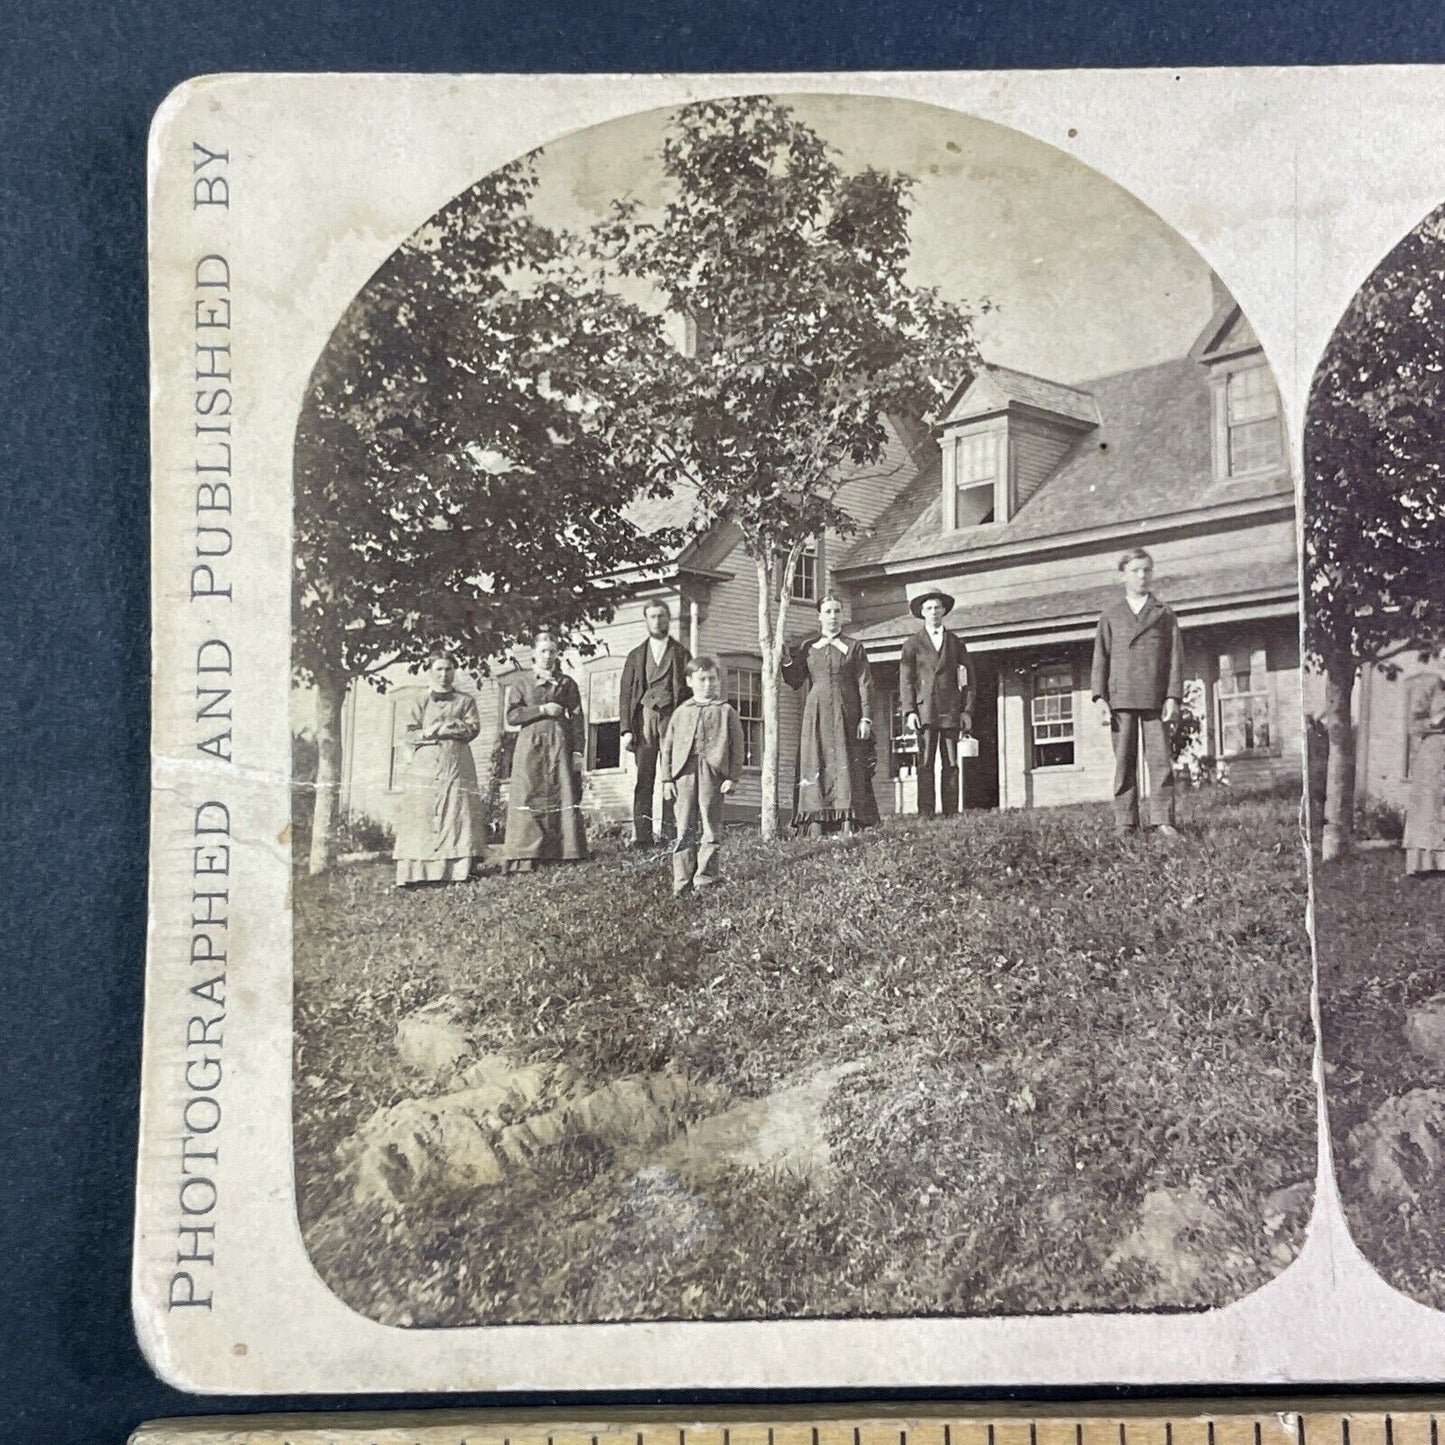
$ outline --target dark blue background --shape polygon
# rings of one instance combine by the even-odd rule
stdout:
[[[1385,5],[1113,0],[945,4],[914,0],[724,0],[684,7],[647,0],[377,0],[241,4],[131,0],[90,3],[0,0],[0,707],[6,720],[8,778],[0,794],[5,854],[0,874],[0,1185],[3,1213],[0,1439],[62,1445],[116,1441],[147,1416],[257,1408],[255,1403],[182,1397],[151,1378],[130,1333],[128,1283],[145,918],[148,692],[148,588],[144,181],[148,119],[169,88],[194,73],[255,70],[550,70],[963,68],[1438,61],[1445,59],[1445,18],[1438,0]],[[341,1406],[340,1399],[259,1402],[260,1408]],[[445,1404],[518,1402],[451,1396]]]

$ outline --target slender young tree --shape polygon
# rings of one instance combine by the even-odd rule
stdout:
[[[888,413],[926,418],[977,360],[970,310],[908,281],[910,178],[869,169],[845,174],[828,145],[784,105],[762,97],[703,102],[678,112],[661,150],[668,197],[659,214],[646,214],[632,201],[620,201],[595,236],[596,255],[625,274],[650,281],[674,313],[692,319],[701,338],[656,426],[658,474],[694,486],[705,514],[737,524],[756,569],[763,708],[762,831],[776,836],[780,677],[794,574],[804,547],[827,531],[846,536],[857,526],[838,498],[844,467],[875,462],[884,448]]]
[[[1313,379],[1305,430],[1306,645],[1310,659],[1324,673],[1329,748],[1323,850],[1328,860],[1349,852],[1353,835],[1356,766],[1351,704],[1359,669],[1389,665],[1405,652],[1431,650],[1445,642],[1445,212],[1435,211],[1391,252],[1352,300]]]
[[[293,669],[297,680],[316,689],[318,761],[310,869],[329,867],[334,848],[341,763],[341,711],[348,689],[361,679],[382,687],[385,668],[422,661],[430,648],[445,645],[469,669],[484,671],[505,648],[542,621],[568,632],[609,615],[614,595],[607,575],[653,561],[669,539],[641,533],[627,512],[638,492],[661,491],[649,438],[669,362],[661,324],[575,268],[563,238],[532,221],[526,209],[536,182],[529,162],[495,172],[448,206],[391,256],[346,311],[313,372],[298,425],[294,473]]]

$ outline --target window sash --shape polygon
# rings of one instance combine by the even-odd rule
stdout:
[[[973,485],[996,481],[998,473],[998,436],[992,432],[959,438],[957,442],[956,481],[960,489]]]
[[[743,767],[760,767],[763,743],[762,678],[760,669],[744,666],[730,666],[727,670],[727,700],[737,712],[742,725],[744,744]]]
[[[1073,671],[1057,669],[1036,674],[1030,701],[1031,770],[1072,765],[1076,762],[1076,714],[1075,703],[1076,681]]]
[[[817,543],[811,543],[804,547],[800,554],[793,574],[791,596],[794,600],[805,601],[817,601],[819,593],[819,578],[818,574],[819,554]]]
[[[1219,678],[1217,688],[1217,720],[1220,756],[1227,758],[1274,751],[1276,734],[1273,694],[1268,670],[1266,648],[1257,648],[1222,654],[1219,658]]]
[[[1266,367],[1255,367],[1229,376],[1225,384],[1227,464],[1229,475],[1237,475],[1275,464],[1281,457],[1282,441],[1279,420],[1279,398]]]

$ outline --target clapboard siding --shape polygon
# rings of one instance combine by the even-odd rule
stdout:
[[[1074,443],[1077,433],[1042,421],[1013,416],[1009,424],[1009,439],[1014,495],[1013,508],[1015,512],[1023,506],[1061,462]]]

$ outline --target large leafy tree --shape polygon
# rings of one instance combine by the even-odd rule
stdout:
[[[1311,661],[1325,674],[1329,750],[1324,848],[1327,859],[1347,852],[1352,838],[1355,787],[1352,700],[1358,670],[1390,663],[1404,652],[1433,649],[1445,641],[1445,212],[1435,211],[1389,254],[1353,299],[1313,380],[1305,431],[1306,644]]]
[[[454,651],[463,666],[482,671],[512,642],[542,622],[568,632],[608,615],[615,592],[608,577],[655,559],[668,538],[640,533],[627,511],[637,494],[664,488],[649,440],[667,378],[668,350],[660,321],[604,289],[572,263],[566,240],[529,218],[535,172],[525,161],[494,173],[448,206],[390,257],[345,312],[313,372],[297,427],[294,483],[293,665],[297,679],[316,689],[318,755],[311,870],[328,867],[334,845],[341,758],[340,713],[348,688],[362,678],[382,687],[385,668],[419,662],[436,646]]]
[[[660,155],[669,195],[658,213],[623,200],[596,233],[596,254],[623,273],[650,281],[674,313],[691,319],[702,338],[658,415],[656,468],[670,483],[689,482],[708,517],[736,523],[756,568],[763,707],[762,829],[770,838],[777,825],[778,695],[793,577],[804,547],[826,530],[846,536],[856,525],[838,498],[846,467],[876,461],[884,446],[889,412],[925,418],[976,360],[971,313],[908,280],[910,178],[869,169],[845,174],[829,146],[780,102],[754,97],[704,102],[678,112]]]

